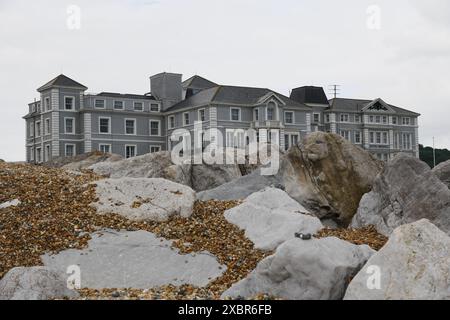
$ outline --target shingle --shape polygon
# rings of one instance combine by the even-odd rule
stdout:
[[[74,88],[78,88],[86,90],[88,88],[87,87],[62,74],[61,74],[44,85],[39,88],[38,90],[39,92],[45,90],[54,86],[67,87]]]
[[[182,87],[186,89],[188,88],[193,89],[209,89],[217,86],[219,85],[209,80],[197,75],[195,75],[182,83]]]
[[[150,100],[154,100],[156,99],[152,96],[147,95],[129,94],[124,94],[108,92],[102,92],[97,95],[97,96],[104,97],[118,98],[125,99],[141,99]]]
[[[373,100],[358,99],[337,98],[329,100],[330,104],[330,108],[327,110],[336,110],[349,111],[360,112],[365,106],[373,101]],[[420,116],[420,114],[412,111],[397,107],[393,105],[388,104],[396,113],[401,114],[415,116]]]

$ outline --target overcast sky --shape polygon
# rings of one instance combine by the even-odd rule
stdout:
[[[393,1],[335,0],[115,0],[66,1],[62,0],[0,0],[0,91],[1,95],[0,138],[0,158],[11,161],[25,159],[25,122],[21,117],[27,113],[27,104],[40,96],[35,89],[62,73],[89,87],[89,92],[113,91],[124,93],[144,93],[149,91],[149,76],[164,71],[182,73],[185,79],[197,73],[221,84],[267,87],[287,95],[292,88],[305,85],[342,85],[341,97],[374,99],[380,97],[389,103],[421,113],[420,123],[420,143],[430,145],[435,135],[438,147],[450,147],[450,0],[397,0]],[[80,9],[80,26],[73,5]]]

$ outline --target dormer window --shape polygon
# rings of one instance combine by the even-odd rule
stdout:
[[[276,104],[273,102],[269,102],[267,108],[267,120],[270,121],[275,120],[275,114]]]
[[[74,110],[74,104],[75,100],[74,97],[66,97],[65,96],[64,101],[65,110]]]
[[[159,112],[159,104],[152,103],[150,106],[150,111],[153,112]]]
[[[117,110],[123,110],[124,108],[124,103],[125,102],[116,100],[115,102],[114,100],[114,109]]]

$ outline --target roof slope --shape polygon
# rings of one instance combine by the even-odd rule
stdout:
[[[186,88],[197,89],[207,89],[218,86],[219,85],[209,80],[197,75],[194,75],[194,76],[186,80],[182,83],[182,87],[186,89]]]
[[[266,88],[243,87],[233,86],[217,86],[212,88],[206,89],[198,93],[187,99],[182,101],[168,109],[168,112],[191,107],[196,107],[214,103],[238,105],[257,105],[263,97],[268,95],[269,93],[273,93],[279,97],[287,105],[306,109],[310,111],[310,107],[292,100],[290,98]]]
[[[125,94],[109,92],[102,92],[97,95],[97,96],[104,97],[120,98],[125,99],[140,99],[151,100],[155,100],[155,98],[154,97],[149,95],[129,94]]]
[[[291,93],[290,98],[295,101],[306,104],[308,103],[315,104],[321,104],[328,105],[328,99],[322,87],[306,86],[293,89]]]
[[[350,111],[361,112],[363,108],[374,100],[358,99],[339,98],[329,99],[330,105],[330,110],[335,110]],[[401,114],[415,116],[420,116],[420,114],[409,110],[394,106],[395,105],[388,104],[396,113]]]
[[[64,87],[77,88],[83,89],[85,90],[89,89],[87,87],[66,76],[62,74],[61,74],[39,88],[38,89],[39,92],[50,88],[54,86]]]

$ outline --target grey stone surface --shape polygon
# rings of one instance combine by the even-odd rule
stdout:
[[[274,250],[281,244],[286,241],[294,238],[295,233],[314,234],[323,228],[323,226],[318,218],[308,215],[310,213],[306,209],[297,202],[291,198],[283,190],[272,188],[267,188],[249,196],[242,204],[225,212],[225,218],[230,222],[245,230],[245,235],[255,244],[255,248],[265,250]]]
[[[16,206],[20,205],[21,202],[17,199],[16,199],[2,203],[0,203],[0,209],[4,209],[12,206]]]
[[[79,296],[76,291],[68,289],[65,274],[57,272],[49,268],[40,266],[38,267],[18,267],[10,270],[0,281],[0,300],[42,300],[67,298],[75,298]]]
[[[412,224],[404,225],[396,229],[391,236],[387,244],[377,253],[372,256],[364,267],[351,282],[346,292],[345,299],[352,300],[450,300],[450,238],[427,220],[423,219]]]
[[[271,186],[282,186],[282,180],[277,176],[263,176],[260,169],[257,169],[250,174],[239,178],[224,184],[216,188],[198,193],[197,198],[202,201],[211,200],[239,200],[247,198],[249,195]]]
[[[194,191],[189,187],[163,179],[157,178],[121,178],[119,179],[106,179],[95,182],[98,201],[92,204],[100,214],[116,213],[132,220],[141,221],[145,220],[160,221],[167,221],[171,216],[176,215],[187,218],[191,215],[196,196]]]
[[[172,242],[161,238],[157,238],[154,234],[145,231],[127,232],[120,232],[105,230],[100,232],[93,234],[87,249],[81,250],[67,250],[55,255],[46,255],[42,257],[44,264],[63,273],[69,265],[79,265],[81,272],[81,287],[97,289],[108,288],[137,288],[144,289],[171,284],[178,286],[185,284],[191,284],[197,286],[204,286],[224,272],[227,268],[219,264],[214,256],[207,252],[183,255],[179,254],[178,250],[170,247]]]
[[[375,225],[379,232],[386,235],[390,235],[394,229],[402,225],[414,222],[424,218],[429,220],[444,232],[450,235],[450,191],[446,185],[438,179],[436,175],[432,172],[427,164],[414,157],[404,154],[400,154],[389,163],[375,181],[373,190],[363,196],[357,213],[353,219],[351,227],[361,227],[367,225]]]
[[[288,241],[279,246],[275,254],[261,261],[253,272],[246,278],[234,285],[222,295],[223,298],[228,297],[236,298],[241,297],[248,298],[263,293],[284,299],[297,300],[337,300],[343,298],[349,279],[361,269],[374,251],[367,246],[357,246],[336,238],[325,238],[306,241],[298,239]]]
[[[442,163],[441,163],[434,168],[432,170],[433,173],[445,184],[450,188],[450,160]]]

